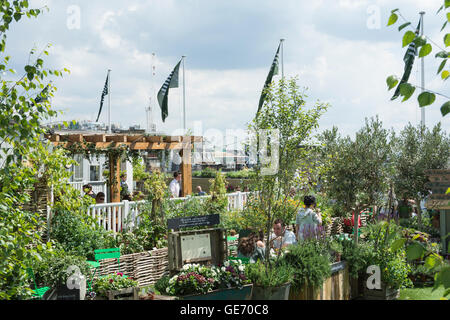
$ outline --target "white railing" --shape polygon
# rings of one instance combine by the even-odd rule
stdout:
[[[100,225],[104,227],[107,231],[119,232],[132,229],[139,224],[139,209],[140,205],[146,202],[142,201],[133,202],[125,200],[122,202],[91,205],[88,209],[87,214],[95,220]]]
[[[120,232],[125,230],[129,230],[139,225],[139,220],[140,206],[146,203],[145,200],[134,202],[125,200],[122,202],[91,205],[88,209],[87,214],[93,218],[99,225],[103,226],[107,231]],[[227,194],[228,202],[228,211],[237,210],[242,210],[251,192],[236,192],[234,193]],[[171,198],[170,201],[186,201],[193,198],[191,195],[187,197]],[[208,195],[206,196],[196,196],[195,199],[205,200],[211,196]]]
[[[107,188],[106,181],[79,181],[75,182],[69,182],[70,185],[76,189],[79,190],[81,195],[85,195],[84,194],[83,188],[82,190],[83,185],[88,184],[92,185],[92,189],[94,193],[103,192],[106,196],[107,192]]]

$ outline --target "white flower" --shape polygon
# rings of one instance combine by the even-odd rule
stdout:
[[[189,269],[190,267],[191,269],[191,264],[186,264],[183,266],[183,270],[185,270],[185,271]]]
[[[229,261],[225,261],[224,264],[225,267],[227,267],[231,264],[230,263]]]
[[[166,293],[169,293],[169,287],[166,288]]]
[[[222,272],[225,272],[225,267],[221,267]]]
[[[239,271],[243,272],[245,269],[245,267],[241,265],[238,267]]]

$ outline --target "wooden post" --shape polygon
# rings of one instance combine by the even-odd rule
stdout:
[[[192,194],[192,170],[191,147],[191,138],[188,136],[183,136],[183,148],[180,153],[180,156],[182,156],[181,170],[182,176],[182,197]]]
[[[109,181],[111,182],[109,187],[110,195],[111,202],[120,202],[120,157],[110,154],[109,155],[109,164],[110,168],[109,177]]]

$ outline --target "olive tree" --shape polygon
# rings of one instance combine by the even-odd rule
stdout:
[[[450,135],[443,131],[440,122],[431,129],[421,125],[414,126],[409,123],[393,140],[394,150],[393,154],[395,173],[395,193],[403,199],[415,199],[418,210],[418,222],[421,223],[421,211],[420,202],[430,194],[430,190],[426,185],[429,181],[425,171],[432,169],[445,169],[450,159]]]

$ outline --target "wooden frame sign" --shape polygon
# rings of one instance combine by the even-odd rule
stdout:
[[[450,170],[428,170],[424,172],[428,175],[430,182],[425,185],[432,190],[432,194],[428,198],[426,202],[426,209],[436,209],[441,210],[450,209],[450,194],[446,194],[446,192],[450,186]]]
[[[167,224],[169,230],[171,229],[178,230],[182,228],[194,227],[203,226],[211,226],[216,225],[220,223],[220,214],[214,214],[211,215],[187,217],[168,219]]]

